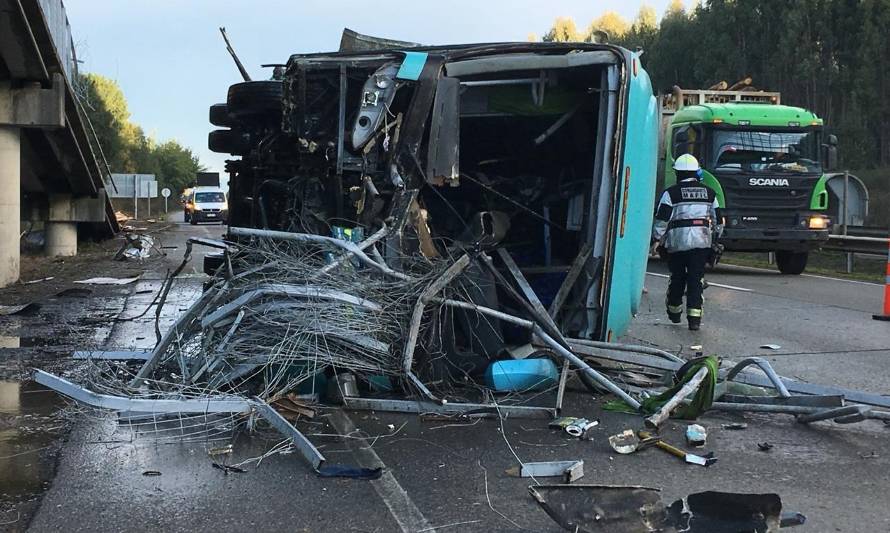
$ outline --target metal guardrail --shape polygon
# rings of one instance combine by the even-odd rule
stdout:
[[[834,234],[830,235],[827,243],[822,245],[822,249],[854,253],[886,255],[888,247],[888,240],[890,240],[890,229],[881,227],[858,227],[848,226],[846,235],[840,234]]]
[[[62,69],[72,86],[77,75],[77,58],[70,24],[68,20],[63,0],[38,0],[39,5],[61,64]]]
[[[848,226],[847,229],[846,235],[860,237],[871,237],[884,238],[890,236],[890,228],[883,226]],[[837,228],[842,232],[842,225]]]

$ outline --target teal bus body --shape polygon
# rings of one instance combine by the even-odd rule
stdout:
[[[649,76],[639,64],[639,54],[628,52],[627,56],[626,97],[624,125],[621,132],[620,160],[617,166],[620,172],[616,187],[616,200],[612,228],[612,240],[613,250],[610,275],[608,280],[606,326],[602,329],[604,340],[612,340],[626,332],[632,318],[639,310],[646,273],[655,197],[657,166],[657,144],[659,123],[657,102],[654,96]]]

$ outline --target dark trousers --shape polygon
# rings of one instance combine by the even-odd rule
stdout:
[[[679,308],[683,303],[683,296],[685,291],[686,299],[687,315],[700,316],[703,302],[702,292],[703,288],[702,283],[706,264],[711,250],[702,248],[678,252],[668,253],[668,264],[671,275],[667,293],[667,302],[668,310]]]

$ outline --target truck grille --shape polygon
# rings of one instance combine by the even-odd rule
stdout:
[[[735,210],[760,209],[797,211],[809,209],[812,192],[818,180],[818,176],[793,176],[783,175],[774,177],[788,180],[788,186],[758,186],[749,184],[749,178],[764,176],[741,175],[723,175],[718,178],[723,188],[727,208]]]

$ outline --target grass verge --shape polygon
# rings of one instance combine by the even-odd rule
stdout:
[[[883,283],[886,269],[886,259],[874,256],[855,255],[853,272],[848,274],[845,270],[845,254],[841,252],[827,251],[810,252],[809,259],[805,273],[814,274],[853,280]],[[764,268],[778,271],[777,266],[769,264],[767,253],[726,252],[720,262],[724,264]]]

